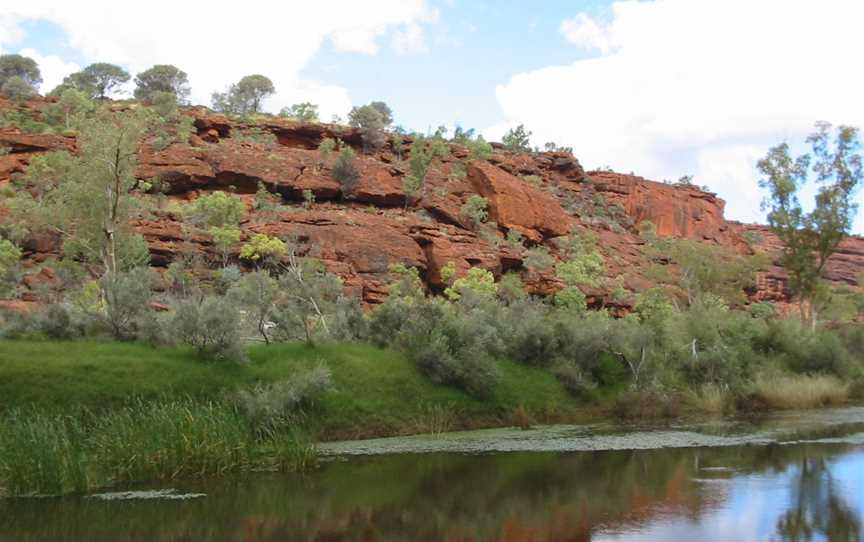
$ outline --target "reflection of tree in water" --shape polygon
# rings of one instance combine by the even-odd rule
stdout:
[[[833,542],[858,542],[862,540],[861,523],[856,514],[837,492],[837,485],[824,458],[803,457],[801,461],[797,484],[793,489],[792,500],[792,508],[778,520],[777,533],[781,540],[793,542],[804,542],[812,540],[816,534]]]

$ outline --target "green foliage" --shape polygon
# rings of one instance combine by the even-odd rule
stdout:
[[[116,339],[129,339],[134,338],[136,329],[141,317],[147,310],[151,295],[151,270],[148,266],[127,271],[107,274],[101,278],[101,288],[104,298],[103,318],[112,335]]]
[[[81,70],[66,77],[61,85],[52,91],[52,95],[61,95],[66,90],[70,88],[83,92],[90,98],[104,100],[122,85],[129,81],[130,75],[119,66],[108,63],[94,63]]]
[[[45,115],[52,124],[60,125],[67,129],[78,129],[85,118],[90,113],[95,109],[95,105],[87,94],[72,88],[63,91],[58,102],[50,105],[45,109]]]
[[[238,391],[234,397],[234,401],[245,416],[260,433],[294,425],[302,415],[302,409],[311,405],[323,395],[333,389],[332,373],[324,362],[310,369],[298,371],[287,380],[265,384],[260,382],[252,388]]]
[[[331,153],[336,147],[336,141],[330,138],[324,138],[321,142],[318,147],[319,159],[322,164],[327,162]]]
[[[18,282],[18,265],[22,255],[21,249],[8,240],[0,238],[0,295],[8,294]]]
[[[473,227],[478,228],[488,219],[488,200],[482,196],[476,195],[471,195],[463,205],[460,210],[460,215],[468,221]]]
[[[304,202],[305,207],[308,209],[315,203],[316,199],[314,192],[310,189],[305,189],[302,191],[302,195]]]
[[[246,354],[240,332],[241,328],[239,324],[242,317],[235,303],[227,297],[207,296],[181,299],[176,303],[168,325],[170,331],[182,343],[194,347],[199,356],[214,360],[245,361]]]
[[[226,266],[232,249],[240,241],[242,234],[241,230],[237,227],[233,225],[225,225],[223,226],[211,226],[208,230],[211,236],[214,247],[219,253],[222,259],[222,267]]]
[[[342,280],[326,270],[321,262],[312,258],[304,258],[297,255],[296,243],[290,243],[288,251],[288,264],[285,272],[279,278],[279,286],[284,295],[277,304],[272,320],[275,324],[274,332],[277,340],[284,341],[303,339],[310,345],[315,344],[317,335],[330,336],[332,330],[328,321],[337,310],[342,293]]]
[[[279,116],[298,120],[304,122],[318,122],[319,120],[318,105],[307,102],[302,102],[283,108],[280,111]]]
[[[0,88],[5,87],[8,82],[14,79],[23,83],[30,89],[30,95],[35,94],[39,86],[42,82],[41,74],[37,63],[31,58],[16,54],[4,54],[0,56]]]
[[[558,240],[559,245],[562,255],[566,260],[559,263],[556,267],[556,275],[568,286],[596,286],[605,271],[605,260],[598,250],[596,244],[596,239],[589,231],[583,232],[574,231],[571,235]]]
[[[36,93],[31,85],[29,85],[22,77],[14,76],[7,79],[0,87],[0,94],[14,101],[22,102],[36,95]]]
[[[521,177],[524,181],[536,187],[542,187],[543,183],[543,178],[538,175],[528,175]]]
[[[135,80],[136,87],[134,91],[134,97],[139,100],[152,101],[155,93],[167,93],[173,95],[178,103],[187,103],[190,92],[187,73],[172,65],[163,64],[152,67],[136,75]]]
[[[533,273],[537,273],[545,271],[551,268],[555,263],[555,259],[550,253],[548,248],[542,245],[538,245],[526,251],[523,258],[523,263],[528,270]]]
[[[674,306],[665,290],[659,287],[654,287],[642,292],[639,296],[635,306],[635,310],[642,320],[648,322],[660,322],[671,316],[674,312]]]
[[[791,157],[788,144],[784,143],[770,149],[768,155],[757,163],[757,168],[763,176],[759,186],[768,190],[769,195],[762,204],[768,211],[768,224],[783,243],[781,262],[790,276],[789,287],[801,300],[802,319],[815,323],[812,312],[806,314],[804,301],[813,299],[817,294],[826,263],[844,237],[849,234],[857,208],[853,195],[864,177],[864,161],[858,151],[860,147],[858,129],[850,126],[837,127],[832,149],[830,124],[821,122],[816,124],[816,131],[806,139],[812,146],[812,155],[804,154],[795,159]],[[811,169],[820,184],[812,211],[806,212],[798,200],[798,191],[807,182]]]
[[[401,263],[391,265],[389,271],[398,276],[397,280],[388,286],[388,296],[410,298],[421,298],[424,294],[423,282],[420,278],[419,272],[416,267],[408,267]]]
[[[331,174],[335,180],[341,184],[343,197],[350,197],[355,189],[360,180],[360,173],[356,165],[356,155],[350,147],[344,146],[333,165]]]
[[[490,144],[486,142],[482,135],[478,135],[475,139],[467,141],[465,144],[469,152],[468,160],[487,160],[492,157],[494,150]]]
[[[586,297],[578,287],[568,285],[556,293],[554,297],[554,301],[557,306],[572,312],[582,312],[588,309],[587,308]]]
[[[193,222],[208,227],[216,227],[237,226],[243,218],[245,211],[245,205],[239,197],[222,191],[215,191],[197,198],[190,211]]]
[[[497,293],[498,288],[494,276],[490,271],[477,267],[470,267],[464,277],[456,278],[449,287],[445,289],[445,295],[452,301],[457,301],[467,294],[484,299],[494,299]]]
[[[280,294],[279,284],[276,279],[272,278],[268,272],[261,270],[245,274],[230,288],[229,297],[234,300],[245,309],[245,317],[252,322],[254,328],[266,344],[270,344],[271,338],[267,328],[273,316]]]
[[[240,254],[241,259],[248,260],[259,265],[272,265],[278,263],[287,252],[286,243],[280,239],[263,234],[254,234],[248,242],[241,247]]]
[[[240,115],[247,115],[259,112],[264,99],[275,93],[275,88],[271,80],[260,74],[244,76],[240,81],[232,85],[224,92],[214,92],[211,97],[212,106],[217,111],[229,114]]]
[[[532,132],[526,131],[525,126],[521,124],[516,127],[509,130],[502,138],[502,143],[506,150],[514,152],[531,152],[530,139]]]
[[[386,140],[383,130],[392,123],[392,114],[387,106],[382,102],[373,102],[367,105],[353,107],[349,114],[349,125],[360,130],[364,148],[365,151],[373,151],[382,147]]]

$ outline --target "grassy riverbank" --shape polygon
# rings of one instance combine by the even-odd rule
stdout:
[[[332,372],[333,389],[320,397],[305,414],[308,427],[322,438],[346,438],[440,430],[461,427],[525,423],[520,417],[541,421],[574,420],[584,409],[548,371],[505,361],[500,363],[501,381],[489,399],[478,399],[456,388],[434,384],[420,374],[406,355],[361,344],[329,344],[311,348],[299,343],[252,347],[246,364],[203,362],[190,350],[181,348],[155,349],[136,343],[90,342],[1,341],[0,346],[0,410],[32,406],[45,410],[85,408],[96,411],[122,406],[132,398],[144,399],[189,398],[213,401],[257,383],[277,383],[323,362]]]

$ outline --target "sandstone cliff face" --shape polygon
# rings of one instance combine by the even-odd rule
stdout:
[[[271,213],[250,212],[243,224],[244,239],[259,232],[298,239],[306,251],[343,278],[347,289],[371,305],[384,300],[392,263],[418,267],[427,286],[435,292],[443,288],[439,270],[452,260],[460,273],[475,265],[499,275],[508,271],[519,272],[532,292],[547,295],[562,287],[552,273],[529,274],[523,263],[526,247],[544,244],[556,256],[556,238],[569,234],[575,228],[593,230],[606,260],[609,279],[619,277],[631,295],[611,297],[611,287],[585,290],[591,304],[623,312],[631,309],[636,294],[653,284],[645,275],[644,243],[637,234],[640,221],[653,221],[660,236],[683,237],[731,246],[742,252],[752,250],[742,237],[750,231],[761,234],[755,250],[776,253],[781,246],[766,227],[728,222],[723,217],[724,202],[714,195],[689,186],[670,185],[607,171],[585,172],[576,158],[566,153],[516,154],[498,151],[487,161],[467,161],[467,150],[457,145],[450,146],[450,155],[429,169],[422,194],[407,199],[401,185],[409,166],[389,146],[373,154],[360,154],[360,133],[347,127],[273,119],[251,126],[199,108],[185,111],[195,117],[196,132],[188,142],[157,150],[149,140],[140,148],[137,174],[142,178],[160,178],[163,192],[151,215],[132,224],[150,244],[152,266],[162,270],[182,253],[196,252],[216,261],[218,257],[206,232],[184,226],[179,207],[214,189],[232,191],[250,203],[260,184],[281,198],[283,205]],[[75,138],[25,134],[11,127],[0,129],[0,189],[13,186],[10,181],[24,170],[34,154],[61,149],[75,151]],[[331,175],[331,161],[323,163],[316,148],[324,137],[340,139],[358,150],[357,164],[362,178],[349,195]],[[39,283],[52,280],[39,264],[59,250],[58,240],[42,235],[25,242],[24,299],[35,300]],[[830,263],[825,277],[838,284],[857,285],[857,274],[864,270],[864,238],[848,239]],[[752,299],[789,303],[785,273],[776,263],[760,274]],[[498,224],[497,232],[477,232],[460,213],[461,206],[475,193],[488,199],[490,220]],[[503,242],[508,230],[518,231],[525,240],[525,247]],[[263,142],[240,136],[249,129],[269,135]],[[315,195],[314,203],[304,202],[304,190]],[[42,101],[28,103],[31,110],[44,106]]]

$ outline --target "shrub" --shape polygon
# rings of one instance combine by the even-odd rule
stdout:
[[[680,411],[679,402],[672,396],[657,390],[632,390],[621,394],[616,399],[612,408],[612,414],[623,420],[669,418],[677,416]]]
[[[531,131],[526,131],[525,126],[521,124],[516,127],[509,130],[502,138],[502,143],[507,150],[515,152],[531,152],[530,141]]]
[[[367,151],[379,149],[383,146],[386,140],[383,130],[387,126],[392,122],[392,114],[387,106],[382,102],[374,102],[367,105],[352,108],[348,115],[349,125],[360,130],[364,148]]]
[[[242,219],[245,213],[245,206],[239,197],[222,191],[216,191],[198,198],[193,205],[191,213],[193,221],[203,226],[214,227],[236,226]]]
[[[241,315],[233,302],[226,298],[210,296],[199,299],[184,299],[179,302],[170,321],[170,327],[178,340],[195,348],[199,355],[209,359],[243,361],[247,358],[240,333]]]
[[[457,301],[465,295],[470,293],[484,299],[494,299],[497,292],[494,276],[490,271],[477,267],[471,267],[465,275],[453,281],[451,286],[445,289],[445,295],[452,301]]]
[[[332,389],[332,373],[323,363],[314,368],[297,373],[287,380],[270,384],[259,384],[250,389],[237,391],[233,399],[242,413],[260,430],[272,430],[282,426],[287,426],[297,421],[297,417],[302,414],[301,410],[303,406],[312,404],[314,400]]]
[[[277,263],[283,257],[287,254],[287,247],[284,241],[264,234],[254,234],[250,241],[242,246],[240,252],[240,258],[251,261],[257,264],[261,264],[268,265]]]
[[[343,197],[348,197],[352,194],[360,180],[360,173],[356,165],[355,154],[352,148],[345,146],[339,154],[332,168],[332,177],[341,184]]]
[[[468,220],[473,227],[478,228],[488,219],[488,200],[482,196],[476,195],[471,195],[463,205],[460,210],[460,215],[464,218]]]
[[[115,339],[129,339],[134,337],[138,320],[147,310],[151,295],[152,272],[150,268],[138,268],[130,271],[107,274],[101,278],[101,285],[104,298],[104,319]]]

